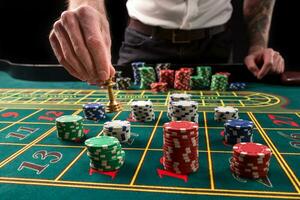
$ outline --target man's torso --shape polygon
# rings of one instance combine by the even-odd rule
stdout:
[[[182,29],[186,30],[206,28],[221,25],[226,23],[230,18],[232,13],[232,9],[231,0],[128,0],[127,5],[129,16],[149,25],[158,26],[165,28],[172,29]]]

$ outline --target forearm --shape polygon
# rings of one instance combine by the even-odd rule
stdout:
[[[105,13],[105,5],[104,1],[106,0],[68,0],[68,9],[70,10],[75,9],[81,6],[90,6],[97,10],[101,13]]]
[[[247,26],[249,41],[250,47],[249,51],[250,51],[261,48],[265,48],[268,46],[269,32],[272,18],[273,10],[275,4],[275,0],[244,0],[244,18],[246,22]]]

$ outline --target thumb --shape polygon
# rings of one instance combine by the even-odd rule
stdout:
[[[246,57],[244,61],[246,66],[247,66],[248,70],[254,74],[254,76],[258,77],[257,76],[259,72],[259,69],[255,61],[255,57],[254,55],[250,55]]]

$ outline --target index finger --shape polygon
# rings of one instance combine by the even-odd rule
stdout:
[[[90,53],[91,53],[93,62],[94,62],[97,73],[98,78],[99,76],[99,81],[106,81],[110,76],[110,71],[111,63],[109,54],[109,50],[106,48],[111,48],[105,45],[105,42],[101,32],[101,27],[100,20],[97,20],[97,14],[90,11],[91,10],[86,10],[86,8],[82,8],[82,9],[78,11],[78,18],[82,29],[86,44],[88,48]]]

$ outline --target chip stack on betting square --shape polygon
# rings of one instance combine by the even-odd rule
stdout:
[[[151,83],[156,82],[156,77],[155,72],[153,67],[143,66],[145,67],[140,67],[139,70],[141,80],[140,83],[140,89],[149,89],[151,84]]]
[[[117,138],[108,136],[97,136],[99,137],[94,137],[89,139],[85,141],[85,144],[87,148],[87,156],[89,157],[90,161],[90,167],[99,171],[114,171],[120,169],[123,165],[125,161],[125,153],[122,149],[121,145]]]
[[[57,135],[57,137],[62,140],[73,141],[79,141],[85,137],[83,130],[83,119],[81,116],[75,115],[65,115],[55,119],[57,120],[56,121]]]
[[[171,66],[171,64],[169,63],[157,63],[155,68],[158,80],[160,80],[160,71],[162,70],[166,70],[170,68]]]
[[[230,144],[235,144],[243,142],[253,142],[253,127],[254,125],[252,121],[245,120],[241,119],[234,119],[232,120],[227,120],[225,124],[224,125],[224,139],[225,143]]]
[[[212,68],[209,66],[199,66],[195,69],[197,69],[197,76],[201,77],[202,81],[202,88],[208,88],[210,87],[212,72]]]
[[[228,76],[221,74],[216,74],[212,76],[211,85],[210,90],[215,91],[225,91],[227,90],[228,82]]]
[[[163,126],[163,165],[166,170],[180,174],[186,175],[197,171],[199,167],[198,150],[198,126],[195,122],[181,121],[175,121],[173,122],[165,123]]]
[[[198,103],[194,101],[175,101],[177,102],[172,102],[171,107],[172,107],[171,111],[173,112],[169,113],[171,117],[171,121],[189,121],[198,123]]]
[[[116,78],[116,88],[119,90],[126,90],[130,88],[131,84],[131,78],[127,77],[119,77],[121,78]]]
[[[170,120],[171,120],[171,113],[173,112],[172,108],[172,104],[173,102],[182,101],[187,101],[191,100],[191,97],[193,97],[189,94],[179,93],[173,93],[175,94],[171,94],[169,98],[169,101],[167,111],[167,115]]]
[[[130,139],[131,133],[131,127],[130,122],[126,121],[119,120],[115,120],[113,121],[105,122],[103,128],[103,134],[107,136],[111,136],[115,137],[122,143],[126,142]]]
[[[146,122],[155,120],[155,115],[154,111],[153,104],[150,100],[146,101],[133,101],[131,104],[131,115],[134,120],[142,122]]]
[[[267,177],[269,171],[270,161],[272,154],[272,152],[270,148],[264,145],[257,143],[240,143],[233,146],[233,155],[230,162],[230,171],[239,177],[252,179],[256,179],[263,178]]]
[[[139,68],[142,67],[146,66],[145,65],[145,63],[143,62],[135,62],[131,64],[133,72],[134,82],[135,85],[140,85],[140,82],[141,80]]]
[[[220,106],[214,109],[214,120],[218,122],[226,122],[227,120],[234,119],[238,119],[239,117],[238,113],[238,109],[230,106]]]
[[[175,73],[174,89],[181,90],[190,90],[191,88],[190,86],[191,74],[190,70],[180,69],[182,70],[177,70]]]
[[[160,70],[160,73],[159,82],[163,82],[167,83],[167,86],[169,89],[174,87],[174,85],[175,71],[173,70],[167,69],[169,70]]]
[[[83,111],[85,118],[85,119],[89,120],[98,121],[106,118],[105,105],[104,105],[100,103],[88,103],[83,105]]]

